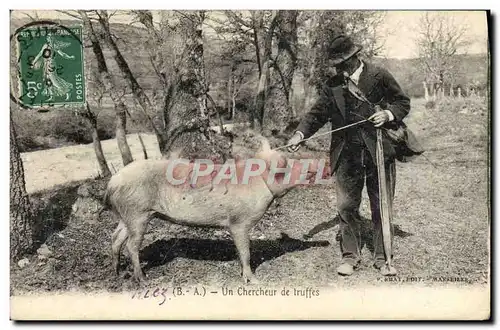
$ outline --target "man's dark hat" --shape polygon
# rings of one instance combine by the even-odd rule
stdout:
[[[347,60],[358,53],[358,52],[362,50],[362,46],[355,44],[349,37],[342,35],[336,37],[328,47],[329,58],[333,65],[337,65]]]

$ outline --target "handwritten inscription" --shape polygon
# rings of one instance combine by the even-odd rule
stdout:
[[[241,286],[236,288],[223,287],[219,289],[208,289],[203,286],[198,286],[189,288],[179,287],[155,287],[138,290],[132,293],[131,298],[135,300],[145,300],[157,302],[160,306],[173,299],[174,298],[184,296],[191,296],[204,297],[208,295],[212,296],[216,295],[225,296],[273,297],[279,296],[294,297],[299,297],[307,299],[320,296],[320,291],[317,289],[309,287],[305,288],[290,288],[284,287],[280,289],[256,287],[245,287]]]
[[[157,287],[153,289],[147,289],[143,291],[137,291],[133,293],[132,298],[133,299],[139,299],[137,300],[146,299],[151,299],[158,300],[159,304],[159,305],[163,305],[167,299],[168,297],[168,292],[169,288],[167,287],[163,288],[159,288]]]

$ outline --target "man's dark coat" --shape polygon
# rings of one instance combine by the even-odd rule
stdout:
[[[398,158],[403,161],[404,157],[421,153],[418,146],[408,145],[408,142],[413,143],[414,138],[410,131],[410,142],[406,133],[406,126],[402,121],[410,110],[410,99],[403,91],[395,79],[387,70],[375,66],[370,63],[364,62],[364,67],[359,79],[358,87],[371,103],[380,105],[382,109],[389,109],[394,116],[394,121],[383,125],[387,128],[402,126],[405,130],[405,140],[403,144],[395,144],[387,135],[384,130],[384,151],[386,163]],[[348,95],[343,87],[343,79],[338,76],[325,82],[319,94],[319,98],[313,107],[302,119],[296,130],[303,132],[305,138],[310,137],[330,120],[334,129],[369,117],[376,112],[373,107]],[[336,171],[337,162],[346,144],[348,130],[331,134],[330,163],[332,174]],[[352,130],[359,130],[361,136],[375,163],[376,155],[376,129],[371,122],[352,127]],[[346,108],[346,101],[350,103]]]

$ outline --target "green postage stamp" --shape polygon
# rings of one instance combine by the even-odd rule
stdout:
[[[82,26],[67,27],[59,26],[37,26],[23,29],[16,35],[18,55],[19,102],[27,107],[36,108],[43,108],[67,106],[82,106],[85,102],[85,84],[82,35]]]

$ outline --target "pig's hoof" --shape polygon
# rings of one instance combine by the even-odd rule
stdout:
[[[143,273],[141,271],[141,274],[135,274],[133,278],[135,282],[139,284],[143,284],[147,282],[147,276]]]
[[[253,275],[243,275],[243,280],[245,284],[251,284],[255,285],[260,283],[258,279],[252,274]]]

